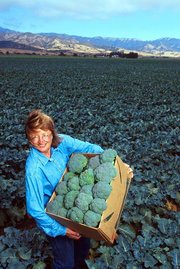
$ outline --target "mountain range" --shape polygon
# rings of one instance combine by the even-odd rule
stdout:
[[[10,49],[31,51],[45,53],[70,53],[93,54],[106,54],[115,51],[136,52],[140,55],[148,56],[157,56],[180,57],[180,39],[172,38],[164,38],[148,41],[144,41],[136,39],[130,38],[124,38],[98,37],[84,37],[80,36],[63,34],[51,33],[40,33],[36,34],[28,32],[20,32],[7,29],[0,27],[0,49]]]

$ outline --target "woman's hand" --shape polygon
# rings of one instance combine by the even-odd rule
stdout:
[[[79,233],[72,230],[68,228],[66,230],[66,236],[72,239],[76,240],[80,239],[81,235]]]
[[[128,179],[132,179],[134,175],[133,172],[133,171],[128,164],[125,163],[125,167],[126,165],[128,169]]]

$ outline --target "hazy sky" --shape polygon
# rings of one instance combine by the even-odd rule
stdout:
[[[63,33],[90,37],[99,36],[106,37],[129,38],[134,38],[144,40],[149,40],[168,37],[180,38],[180,0],[30,0],[0,0],[0,27],[6,28],[22,32],[30,32],[34,33],[47,32]]]

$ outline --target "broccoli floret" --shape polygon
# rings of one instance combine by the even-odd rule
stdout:
[[[73,191],[73,190],[69,192],[65,195],[64,200],[64,205],[66,209],[69,209],[73,207],[74,206],[74,202],[76,198],[78,195],[79,191]]]
[[[103,150],[105,151],[101,153],[100,158],[101,163],[109,162],[114,163],[115,157],[116,159],[117,154],[116,150],[112,149],[105,149],[107,150]]]
[[[69,218],[74,221],[79,223],[83,223],[84,214],[81,209],[77,207],[74,207],[69,210],[67,215],[68,217]]]
[[[80,178],[79,182],[81,187],[85,185],[90,185],[94,184],[94,176],[93,169],[91,168],[86,169],[85,171],[81,172],[80,177]]]
[[[64,181],[60,181],[57,185],[55,189],[55,192],[60,195],[64,195],[68,192],[68,188],[67,187],[66,181],[62,180]]]
[[[85,224],[92,227],[97,227],[99,222],[101,219],[101,215],[90,210],[88,210],[84,215],[84,224]]]
[[[72,155],[69,160],[68,165],[69,171],[75,173],[81,173],[86,166],[88,162],[88,160],[84,155],[79,153],[79,154]]]
[[[55,203],[56,201],[59,207],[63,207],[64,206],[63,199],[64,201],[64,196],[62,195],[58,195],[54,198],[53,202],[54,201]]]
[[[93,188],[93,194],[94,198],[101,198],[106,200],[109,196],[111,192],[112,188],[111,185],[108,184],[108,183],[101,181],[100,181],[96,183]]]
[[[89,208],[89,204],[92,202],[93,198],[91,194],[87,194],[87,193],[80,192],[75,201],[75,205],[79,208],[84,212],[86,212]]]
[[[80,192],[87,193],[87,194],[91,194],[92,196],[92,191],[93,185],[86,185],[82,186],[82,188],[80,190]]]
[[[113,178],[117,175],[117,171],[115,167],[112,163],[106,162],[108,163],[104,163],[100,165],[94,170],[94,174],[97,181],[104,181],[108,183],[110,183]]]
[[[68,212],[68,210],[66,208],[62,207],[60,207],[57,212],[57,215],[62,217],[66,217]]]
[[[100,165],[100,159],[99,155],[97,155],[89,159],[88,167],[92,168],[93,170]]]
[[[50,202],[49,201],[46,207],[46,211],[50,213],[57,214],[59,207],[58,201],[54,200]]]
[[[68,172],[64,175],[63,180],[63,181],[67,181],[71,178],[75,176],[75,174],[71,172]]]
[[[107,207],[107,205],[105,199],[98,198],[94,198],[90,205],[90,209],[95,212],[99,214],[102,214],[103,212]]]
[[[68,180],[67,185],[69,190],[74,190],[78,191],[80,188],[79,181],[79,177],[78,176],[74,176]]]

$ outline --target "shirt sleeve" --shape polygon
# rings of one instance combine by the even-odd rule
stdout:
[[[38,227],[42,230],[48,235],[52,237],[56,237],[56,236],[60,235],[64,236],[66,233],[66,227],[63,226],[46,214],[44,207],[43,193],[42,178],[42,174],[41,176],[36,172],[38,171],[33,171],[33,176],[32,174],[27,172],[26,177],[26,203],[27,213],[32,216],[35,220]]]
[[[80,152],[83,153],[97,153],[99,154],[103,152],[104,150],[98,145],[87,142],[82,141],[78,139],[72,138],[73,137],[66,135],[62,135],[63,139],[62,144],[63,142],[69,154]]]

